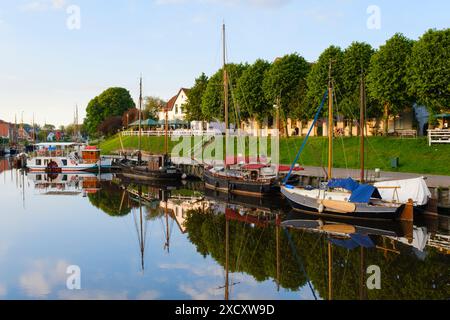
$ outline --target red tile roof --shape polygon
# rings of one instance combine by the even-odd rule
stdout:
[[[182,92],[188,93],[190,89],[186,88],[181,88],[177,94],[168,101],[164,109],[162,110],[165,111],[167,107],[168,112],[169,111],[171,111],[174,107],[176,101],[178,97],[181,93]]]

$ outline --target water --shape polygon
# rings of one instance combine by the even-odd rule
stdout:
[[[311,226],[286,233],[274,224],[277,212],[283,220],[289,217],[275,200],[269,203],[255,201],[250,205],[242,206],[243,199],[234,199],[228,202],[215,200],[215,194],[204,193],[200,182],[176,187],[141,186],[121,180],[112,174],[99,177],[88,175],[23,175],[19,170],[9,169],[7,160],[0,160],[0,299],[224,299],[227,295],[231,299],[326,299],[330,297],[328,271],[331,266],[331,299],[449,299],[450,257],[441,251],[443,247],[449,248],[448,237],[448,220],[444,217],[437,219],[425,219],[415,226],[412,243],[402,236],[402,226],[377,226],[378,233],[387,233],[393,237],[370,235],[374,247],[347,249],[338,245],[339,239],[335,236],[332,244],[327,234],[319,233]],[[366,283],[368,278],[367,267],[371,265],[379,266],[381,274],[380,289],[368,289]],[[69,266],[79,266],[81,290],[69,290],[67,284]],[[429,239],[427,245],[420,251],[421,244],[424,228]],[[332,265],[328,264],[328,246],[332,251]],[[226,287],[227,262],[227,247],[229,283]]]

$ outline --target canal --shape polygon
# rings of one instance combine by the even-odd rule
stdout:
[[[201,183],[193,182],[177,185],[140,185],[110,173],[99,176],[86,174],[52,175],[26,174],[10,167],[4,158],[0,163],[0,299],[286,299],[450,299],[449,219],[446,215],[419,219],[412,225],[382,224],[358,225],[344,224],[334,221],[321,221],[293,214],[276,198],[265,201],[242,199],[230,199],[204,191]],[[297,228],[284,229],[278,222],[296,218]]]

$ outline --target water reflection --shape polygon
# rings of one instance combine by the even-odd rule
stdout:
[[[102,299],[107,298],[130,299],[414,299],[446,299],[450,297],[449,281],[450,277],[450,243],[448,217],[419,217],[414,224],[342,221],[318,218],[289,212],[281,198],[273,198],[269,200],[226,196],[205,190],[200,182],[175,185],[141,185],[116,175],[72,174],[65,175],[23,174],[0,161],[0,167],[6,166],[1,175],[0,189],[4,209],[0,215],[0,298]],[[72,264],[79,265],[83,271],[83,291],[70,291],[65,288],[65,268]],[[381,271],[381,290],[368,290],[367,285],[367,266],[378,265]]]

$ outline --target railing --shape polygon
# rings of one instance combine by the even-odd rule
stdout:
[[[430,129],[428,130],[428,134],[429,146],[430,146],[434,143],[450,143],[450,130],[448,129]]]
[[[203,130],[179,129],[175,130],[168,131],[168,136],[220,136],[224,134],[219,130]],[[255,130],[230,130],[229,133],[230,136],[256,136]],[[162,130],[142,130],[141,132],[142,136],[164,136],[166,131]],[[122,131],[122,136],[138,136],[140,131],[133,131]],[[265,129],[260,131],[260,136],[266,136],[275,134],[272,129]]]

